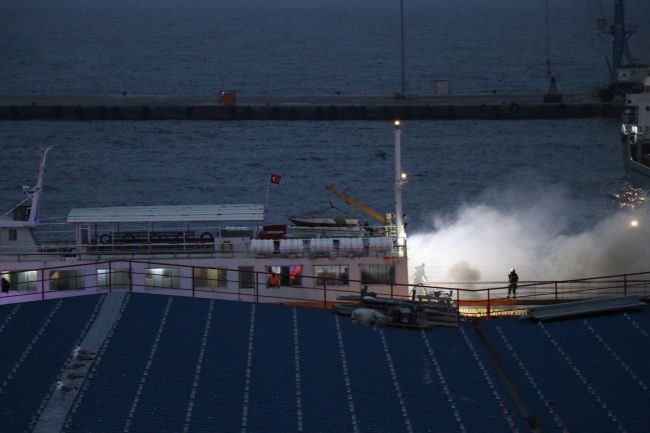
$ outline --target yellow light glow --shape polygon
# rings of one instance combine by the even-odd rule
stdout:
[[[394,124],[396,125],[394,126],[398,126],[400,125],[400,121],[399,120],[395,120]]]
[[[401,175],[401,179],[404,181],[405,181],[407,177],[406,173],[402,173]]]
[[[635,220],[634,219],[631,223],[632,226],[636,227],[638,224],[639,223]]]

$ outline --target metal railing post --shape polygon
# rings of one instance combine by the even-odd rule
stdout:
[[[324,283],[323,289],[324,295],[324,309],[327,309],[327,284],[325,280]]]
[[[42,299],[43,301],[45,297],[44,292],[45,292],[44,290],[45,274],[45,270],[43,269],[41,269],[41,287],[42,295]]]
[[[627,295],[627,275],[625,274],[623,275],[624,281],[624,296]]]
[[[487,296],[486,315],[486,319],[489,320],[490,318],[490,307],[491,303],[490,298],[491,289],[488,289],[487,292]]]
[[[255,280],[256,278],[255,285],[255,302],[258,303],[259,303],[259,272],[256,272],[255,275]]]
[[[460,320],[460,289],[456,289],[457,295],[457,301],[456,305],[457,313],[457,320]]]
[[[556,282],[554,283],[555,291],[555,300],[557,303],[558,299],[558,283]]]

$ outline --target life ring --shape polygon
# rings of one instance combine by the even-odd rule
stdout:
[[[140,245],[140,249],[144,252],[151,252],[152,248],[151,242],[145,241]]]
[[[226,240],[221,243],[221,250],[233,250],[233,246],[232,242]]]
[[[512,103],[509,107],[509,110],[512,114],[516,114],[520,112],[520,105],[516,103]]]
[[[214,240],[214,239],[211,233],[206,231],[201,234],[200,239],[202,241],[208,241],[213,242]]]
[[[103,244],[110,244],[112,241],[112,237],[110,234],[106,233],[104,234],[102,234],[100,238],[100,243]]]
[[[135,239],[135,237],[133,233],[126,233],[123,237],[123,242],[128,244],[129,243],[133,243]]]

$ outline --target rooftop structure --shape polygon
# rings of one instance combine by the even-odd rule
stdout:
[[[503,432],[552,431],[613,431],[642,432],[650,423],[648,391],[650,373],[647,368],[650,313],[648,306],[626,312],[545,322],[506,319],[481,322],[477,327],[463,321],[458,328],[436,328],[430,331],[359,326],[329,310],[135,293],[113,293],[0,306],[0,365],[3,432],[228,431],[387,431],[396,432],[457,431]],[[79,345],[97,353],[74,369],[73,349]],[[68,379],[71,370],[85,377]],[[63,380],[65,392],[55,386]]]

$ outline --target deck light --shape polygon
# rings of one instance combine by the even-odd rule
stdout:
[[[635,227],[638,226],[638,221],[636,220],[634,220],[631,222],[631,226]]]

